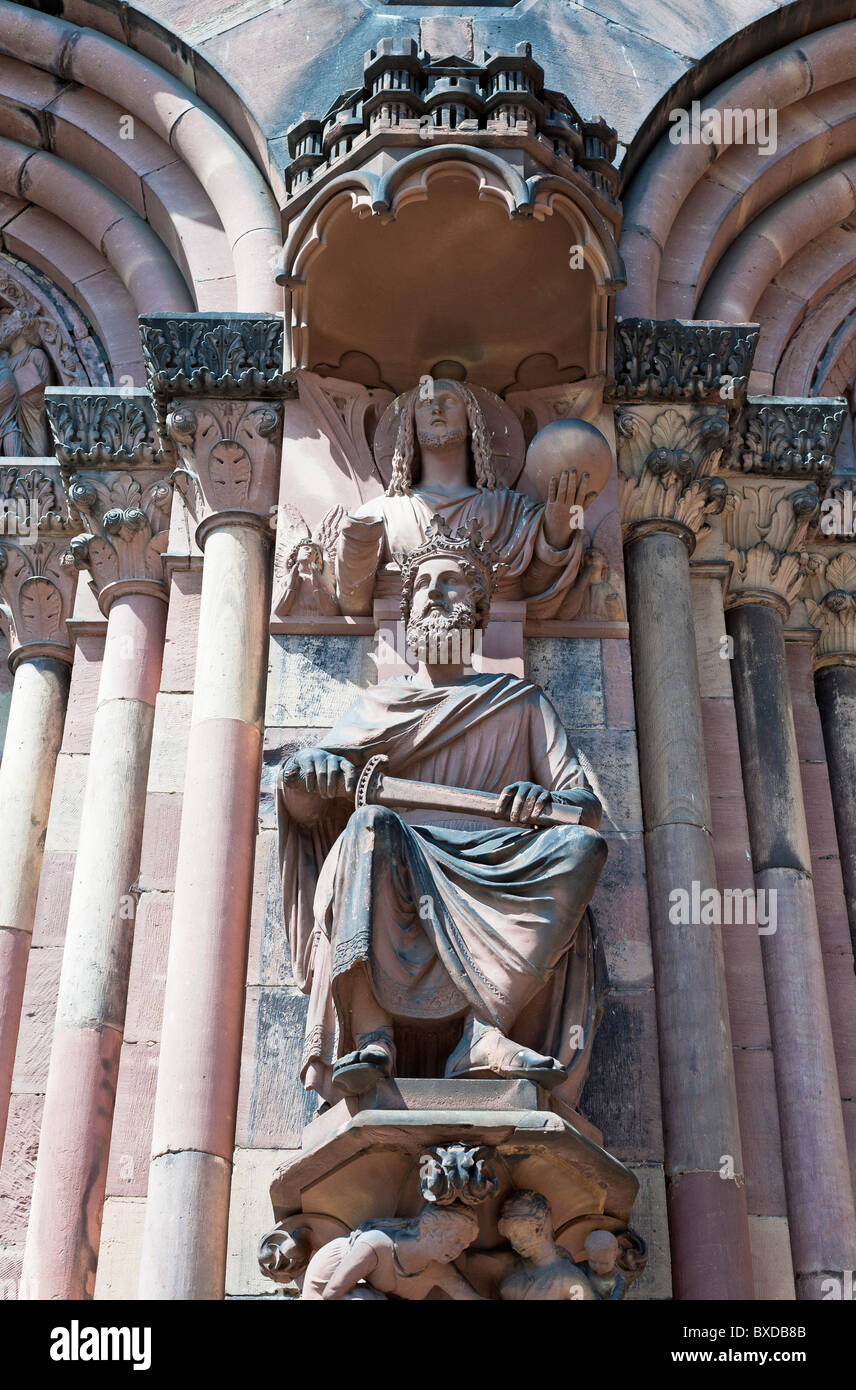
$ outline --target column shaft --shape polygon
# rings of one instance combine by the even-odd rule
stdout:
[[[135,901],[133,891],[138,872],[155,699],[159,683],[166,614],[165,602],[152,594],[126,594],[115,598],[109,611],[104,661],[94,726],[58,998],[57,1013],[22,1280],[27,1297],[42,1299],[85,1299],[93,1296],[133,934]]]
[[[0,773],[0,816],[3,820],[0,841],[0,1151],[2,1155],[21,1009],[56,762],[61,742],[71,671],[67,661],[48,656],[22,657],[15,672],[10,714]]]
[[[777,893],[777,931],[761,939],[773,1047],[791,1242],[798,1298],[821,1298],[823,1278],[856,1267],[856,1222],[810,865],[810,856],[785,653],[784,630],[780,613],[768,604],[745,603],[728,610],[727,625],[736,647],[733,673],[738,729],[756,887]]]
[[[678,924],[670,921],[670,896],[675,889],[712,888],[716,885],[687,550],[681,536],[666,528],[631,538],[626,549],[627,582],[656,985],[670,1231],[675,1298],[683,1299],[752,1299],[753,1291],[747,1215],[720,927]]]
[[[218,1299],[224,1297],[227,1225],[237,1106],[258,793],[261,762],[269,596],[268,540],[259,525],[234,522],[209,531],[205,545],[197,666],[172,924],[140,1290],[141,1299]]]
[[[829,665],[820,668],[815,675],[815,689],[822,725],[851,939],[856,956],[856,667],[848,665]]]

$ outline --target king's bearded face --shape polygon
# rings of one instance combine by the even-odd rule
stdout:
[[[415,578],[406,633],[407,646],[420,660],[433,664],[456,664],[469,659],[473,651],[472,632],[480,627],[471,578],[456,561],[441,557],[427,559],[421,564]]]
[[[468,439],[469,427],[465,402],[462,395],[450,381],[438,380],[433,383],[433,389],[424,395],[418,394],[414,406],[414,420],[416,435],[420,447],[440,451],[457,447]]]

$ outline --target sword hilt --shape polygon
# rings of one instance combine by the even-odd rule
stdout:
[[[377,788],[383,777],[382,769],[388,762],[388,755],[378,754],[368,759],[361,772],[356,787],[354,800],[355,810],[371,803],[371,796]]]

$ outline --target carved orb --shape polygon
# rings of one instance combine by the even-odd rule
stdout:
[[[565,469],[575,469],[578,474],[588,473],[589,477],[586,494],[599,494],[609,478],[613,460],[610,445],[601,431],[591,424],[581,419],[558,419],[544,426],[534,437],[527,451],[525,473],[541,500],[546,500],[551,480]]]

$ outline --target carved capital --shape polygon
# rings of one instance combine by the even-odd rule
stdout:
[[[856,667],[856,556],[851,549],[832,554],[828,552],[809,552],[806,563],[805,604],[811,624],[819,631],[813,651],[813,663],[815,671],[829,665],[846,665]]]
[[[705,516],[722,510],[727,490],[724,480],[714,476],[729,428],[725,408],[700,408],[639,406],[616,411],[621,514],[625,541],[645,529],[676,529],[692,550],[696,538],[708,529]]]
[[[66,624],[71,612],[76,584],[76,575],[70,563],[68,536],[40,538],[31,545],[0,538],[0,597],[8,629],[12,670],[23,659],[41,656],[50,656],[70,662],[74,653]]]
[[[150,468],[155,465],[159,447],[151,398],[145,389],[129,390],[122,388],[49,388],[46,393],[46,406],[57,457],[66,483],[75,470],[89,466],[104,466],[121,469]]]
[[[616,322],[614,379],[607,393],[607,398],[616,401],[678,401],[739,402],[744,399],[753,357],[759,334],[758,325],[629,318]]]
[[[842,398],[795,400],[759,397],[748,400],[741,411],[734,431],[729,466],[736,471],[775,477],[826,480],[832,472],[834,454],[847,410],[846,401]]]
[[[12,668],[27,657],[50,656],[71,661],[72,647],[66,625],[73,601],[78,576],[71,564],[69,547],[74,527],[67,514],[58,465],[52,460],[39,460],[31,467],[28,461],[0,467],[0,609],[9,638]]]
[[[278,488],[282,430],[282,405],[274,400],[193,398],[174,402],[167,419],[167,431],[180,460],[172,478],[197,526],[197,535],[200,545],[213,527],[235,521],[272,529]]]
[[[174,399],[201,396],[244,399],[293,398],[298,394],[295,384],[283,370],[283,319],[276,314],[201,313],[180,315],[166,314],[146,315],[139,320],[149,389],[154,401],[161,430],[164,434],[169,403]]]
[[[819,511],[819,495],[815,485],[752,483],[738,482],[729,492],[722,519],[725,552],[733,567],[726,603],[729,608],[741,603],[765,603],[777,608],[786,619],[792,605],[799,595],[806,572],[805,540]]]
[[[107,613],[114,598],[124,593],[147,593],[166,598],[166,592],[161,555],[167,547],[172,488],[165,468],[136,469],[132,472],[103,467],[82,470],[71,475],[68,490],[70,504],[82,521],[84,531],[72,539],[70,546],[72,561],[77,567],[88,569],[102,611]]]

